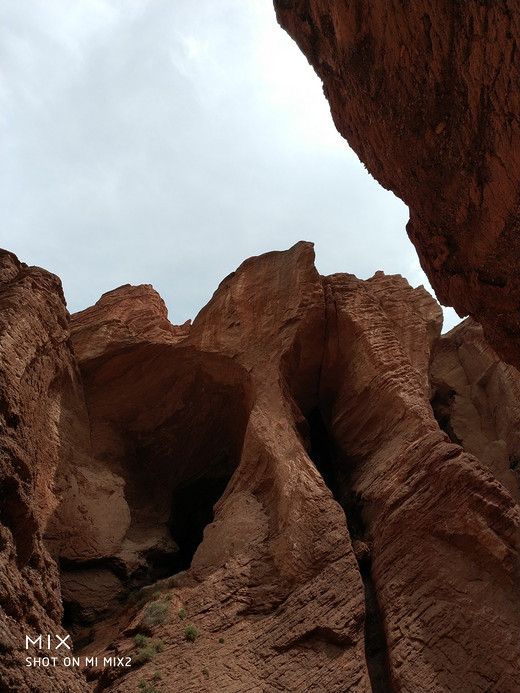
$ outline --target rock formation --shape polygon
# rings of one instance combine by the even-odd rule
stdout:
[[[378,181],[401,198],[411,209],[407,230],[440,302],[453,306],[461,316],[471,315],[482,324],[486,337],[503,359],[519,367],[520,361],[520,87],[520,9],[516,0],[441,2],[436,0],[373,2],[338,2],[334,0],[273,0],[279,22],[295,40],[322,80],[336,127]]]
[[[1,468],[0,491],[1,525],[0,601],[2,607],[0,628],[2,677],[0,681],[0,690],[24,693],[84,693],[84,682],[80,672],[74,669],[57,670],[25,666],[25,657],[53,655],[55,651],[38,653],[32,645],[26,650],[26,635],[34,640],[41,634],[53,634],[53,651],[56,634],[66,638],[66,632],[61,626],[63,611],[58,568],[43,544],[43,534],[59,503],[54,487],[58,467],[69,468],[78,453],[88,455],[88,416],[82,392],[82,383],[70,343],[69,319],[59,279],[46,271],[20,263],[14,255],[3,251],[1,256],[0,275],[2,286],[0,301],[1,346]]]
[[[436,342],[430,370],[430,377],[433,389],[432,404],[439,424],[452,440],[479,459],[510,492],[515,499],[519,501],[518,480],[520,457],[520,394],[518,372],[514,367],[501,361],[484,339],[481,326],[469,318]]]
[[[249,259],[224,280],[192,325],[171,326],[162,300],[150,286],[125,286],[104,295],[94,306],[69,318],[58,279],[46,271],[21,265],[12,254],[3,254],[2,329],[3,432],[2,537],[3,691],[133,691],[144,680],[159,690],[192,692],[309,691],[506,693],[515,689],[519,652],[517,455],[520,423],[515,403],[520,387],[520,373],[499,359],[472,320],[441,337],[442,310],[423,288],[412,289],[402,277],[378,274],[365,282],[345,273],[321,278],[314,267],[312,244],[299,243],[289,250]],[[61,623],[73,634],[82,667],[26,668],[25,634],[64,633]],[[98,660],[85,667],[85,656]]]

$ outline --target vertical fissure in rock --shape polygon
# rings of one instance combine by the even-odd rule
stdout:
[[[363,519],[363,503],[353,492],[348,483],[348,476],[339,468],[331,439],[317,406],[307,417],[310,431],[309,455],[335,499],[344,510],[349,533],[354,546],[359,548],[356,555],[364,589],[365,601],[365,654],[368,672],[371,683],[372,693],[392,693],[393,689],[390,673],[384,618],[378,603],[376,587],[372,575],[372,558],[367,539],[367,533]]]
[[[372,689],[372,693],[392,693],[393,691],[388,654],[388,647],[384,623],[384,617],[378,602],[376,586],[372,574],[372,556],[370,547],[366,540],[367,534],[363,518],[363,505],[360,499],[351,494],[348,500],[344,500],[342,506],[345,512],[350,536],[354,546],[360,548],[355,552],[364,589],[365,601],[365,656]]]

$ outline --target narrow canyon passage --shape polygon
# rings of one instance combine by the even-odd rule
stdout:
[[[384,617],[379,607],[376,588],[371,572],[372,558],[369,538],[363,519],[363,508],[362,503],[349,486],[348,473],[339,467],[337,454],[334,449],[334,443],[323,420],[319,407],[315,407],[307,418],[310,436],[309,455],[335,499],[343,508],[351,540],[353,544],[363,584],[365,597],[365,656],[373,693],[392,693],[393,689],[391,681],[386,637],[384,625]]]

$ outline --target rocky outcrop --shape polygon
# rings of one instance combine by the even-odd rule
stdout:
[[[137,286],[125,285],[118,289],[104,294],[95,305],[73,315],[74,349],[79,362],[84,363],[120,350],[127,346],[133,346],[139,341],[176,344],[189,334],[190,320],[182,326],[174,326],[168,320],[166,307],[163,300],[150,284]]]
[[[407,231],[419,254],[421,262],[441,303],[453,306],[461,316],[471,315],[483,325],[485,336],[502,358],[518,367],[520,360],[520,225],[519,193],[520,185],[520,83],[519,64],[520,9],[514,0],[454,3],[425,0],[418,2],[337,2],[333,0],[273,0],[279,22],[296,41],[322,80],[335,125],[376,179],[402,199],[411,208]]]
[[[513,454],[520,430],[512,404],[520,386],[519,372],[501,361],[472,322],[441,338],[442,310],[423,288],[412,289],[402,277],[378,274],[365,282],[345,273],[321,278],[314,267],[312,244],[299,243],[289,250],[249,259],[225,279],[191,326],[169,327],[163,302],[151,287],[122,287],[104,295],[96,305],[72,317],[69,341],[68,318],[54,277],[34,268],[15,270],[50,282],[43,293],[33,280],[27,298],[7,318],[6,333],[28,320],[22,309],[27,305],[54,340],[50,362],[42,349],[25,360],[40,374],[24,381],[23,369],[10,375],[12,398],[1,410],[6,422],[19,422],[6,437],[9,460],[16,460],[15,439],[28,425],[25,399],[34,400],[33,385],[40,393],[42,447],[26,492],[28,508],[37,496],[37,474],[46,474],[48,494],[41,516],[36,508],[35,549],[54,611],[41,628],[52,628],[62,618],[59,589],[65,606],[64,623],[74,634],[79,654],[113,662],[131,661],[133,666],[88,666],[83,672],[93,691],[130,691],[160,678],[158,689],[187,691],[363,691],[502,692],[514,689],[518,654],[518,497],[503,449]],[[18,570],[19,623],[28,621],[43,597],[33,590],[28,571],[9,562],[9,571]],[[29,691],[42,670],[28,672],[13,654],[8,669],[14,690]],[[25,512],[21,497],[11,493],[3,499],[17,517]],[[16,366],[14,336],[5,360],[6,373]],[[57,372],[59,401],[47,398]],[[24,548],[25,531],[6,530]],[[63,316],[63,333],[53,326]]]
[[[432,405],[440,427],[449,435],[450,439],[478,458],[509,491],[515,499],[519,502],[520,422],[520,382],[518,372],[514,367],[503,362],[485,340],[481,326],[469,318],[436,342],[430,370],[430,377],[433,389]]]
[[[518,508],[510,494],[477,459],[449,441],[439,430],[413,353],[424,353],[432,343],[440,315],[419,291],[379,275],[365,283],[347,275],[325,278],[328,312],[329,338],[322,369],[322,404],[337,455],[336,482],[344,504],[351,536],[371,546],[370,565],[365,577],[375,597],[374,618],[382,619],[380,649],[385,653],[373,658],[372,691],[509,691],[516,687],[518,647],[518,572],[514,557],[518,550]],[[393,298],[391,311],[379,297],[381,282]],[[488,616],[498,612],[497,622]]]
[[[49,272],[20,263],[13,254],[2,251],[1,264],[0,324],[2,341],[1,364],[1,454],[0,505],[1,509],[0,544],[1,553],[0,576],[2,672],[0,690],[11,693],[85,693],[85,681],[77,669],[67,669],[58,673],[53,668],[27,667],[25,657],[53,655],[54,651],[41,650],[30,644],[26,650],[26,636],[35,641],[39,634],[52,634],[54,649],[57,634],[65,639],[66,631],[60,626],[63,613],[58,568],[42,542],[45,530],[59,502],[54,483],[59,465],[68,467],[77,454],[88,454],[88,420],[79,373],[71,348],[67,313],[60,280]]]
[[[302,243],[285,253],[273,253],[246,261],[235,273],[223,281],[209,305],[197,317],[187,338],[172,351],[166,347],[114,354],[105,362],[83,368],[96,455],[124,475],[135,529],[166,522],[185,557],[185,563],[170,563],[168,571],[191,568],[171,590],[167,620],[153,628],[153,636],[167,644],[165,653],[111,685],[111,689],[132,688],[158,668],[171,690],[200,691],[206,679],[202,669],[211,672],[210,690],[243,691],[245,686],[274,690],[343,690],[346,681],[365,689],[369,684],[364,664],[363,589],[344,516],[307,453],[301,431],[309,432],[304,414],[317,405],[325,319],[322,282],[313,265],[312,246]],[[132,635],[142,630],[149,603],[117,638],[111,631],[107,639],[118,654],[126,651]],[[194,643],[187,642],[177,612],[182,606],[200,635]],[[185,660],[183,668],[170,664],[172,648]],[[132,441],[130,454],[116,438],[116,430]],[[337,590],[336,584],[350,585],[348,590]]]

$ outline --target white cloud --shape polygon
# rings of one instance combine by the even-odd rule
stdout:
[[[323,273],[345,271],[369,278],[377,269],[405,275],[410,266],[418,267],[415,252],[406,235],[407,207],[375,183],[335,129],[318,79],[295,44],[277,25],[271,5],[259,0],[1,0],[2,89],[1,198],[2,243],[26,262],[45,267],[61,276],[71,311],[79,310],[95,302],[101,293],[124,283],[152,283],[163,295],[175,323],[193,316],[211,296],[220,280],[248,256],[288,247],[300,239],[315,241],[318,269]]]

